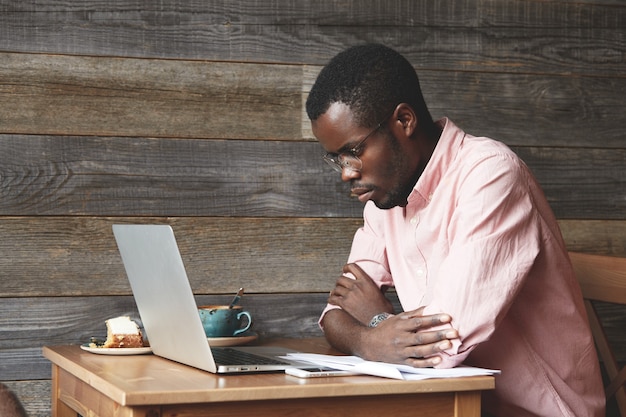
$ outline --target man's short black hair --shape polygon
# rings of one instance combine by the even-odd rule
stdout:
[[[331,59],[319,74],[309,94],[306,104],[307,114],[310,120],[315,120],[326,112],[332,103],[339,102],[348,105],[352,111],[358,124],[364,127],[372,127],[391,114],[398,104],[407,102],[414,110],[424,126],[432,125],[432,119],[423,98],[417,74],[407,59],[392,49],[379,44],[367,44],[348,48]]]

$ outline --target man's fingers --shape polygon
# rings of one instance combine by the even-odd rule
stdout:
[[[355,273],[360,274],[358,273],[363,273],[363,270],[357,264],[353,263],[348,263],[343,266],[342,271],[345,273]]]
[[[422,317],[426,320],[430,319],[430,325],[436,325],[445,323],[449,323],[451,321],[451,317],[447,314],[435,314],[437,315],[427,316]]]
[[[352,264],[345,264],[342,270],[344,274],[345,273],[350,273],[354,275],[355,279],[366,279],[371,280],[371,279],[363,270],[360,266],[354,263],[350,263]]]
[[[402,315],[402,318],[407,319],[409,322],[416,330],[433,327],[443,324],[451,323],[451,317],[447,314],[438,314],[423,316],[418,316],[410,312]]]
[[[355,281],[355,280],[346,276],[340,276],[337,280],[335,285],[347,288],[349,288],[354,285]]]
[[[405,362],[405,364],[416,368],[422,368],[433,367],[442,362],[440,356],[433,356],[428,358],[408,358]]]
[[[439,354],[448,349],[452,348],[452,343],[446,339],[442,341],[441,340],[431,343],[408,347],[405,351],[406,357],[406,363],[414,366],[423,367],[425,362],[432,362],[434,359],[435,364],[440,362]],[[425,365],[428,366],[433,366],[431,365]]]
[[[456,330],[452,329],[445,330],[428,332],[418,332],[413,335],[413,340],[411,341],[411,345],[416,346],[435,344],[438,342],[443,341],[447,342],[451,339],[457,338],[458,334]],[[452,345],[448,345],[441,350],[449,349]]]

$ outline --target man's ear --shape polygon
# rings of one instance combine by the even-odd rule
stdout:
[[[399,134],[401,130],[403,136],[407,137],[411,137],[414,133],[417,127],[418,123],[417,115],[411,106],[405,103],[400,103],[396,108],[394,112],[394,127],[400,130],[396,132]]]

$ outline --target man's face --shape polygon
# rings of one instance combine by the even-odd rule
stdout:
[[[360,169],[356,170],[345,166],[341,172],[342,180],[350,183],[351,193],[364,203],[371,199],[380,209],[387,209],[397,206],[405,206],[409,195],[417,179],[415,174],[416,168],[411,161],[411,156],[393,134],[389,128],[396,120],[393,116],[382,123],[381,128],[372,132],[372,128],[361,127],[356,123],[352,112],[348,106],[342,103],[334,103],[329,107],[328,111],[312,123],[312,129],[315,136],[326,151],[335,154],[350,155],[350,150],[358,144],[370,133],[363,145],[358,147],[356,155],[360,161]]]

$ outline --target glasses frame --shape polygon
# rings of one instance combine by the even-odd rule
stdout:
[[[344,151],[337,153],[333,153],[329,152],[324,155],[323,156],[324,161],[328,163],[335,171],[342,173],[345,168],[351,171],[358,172],[362,169],[362,162],[359,156],[362,153],[365,142],[370,137],[382,127],[386,123],[390,116],[386,116],[384,120],[377,124],[375,128],[371,131],[353,147]],[[359,163],[357,168],[355,163]]]

